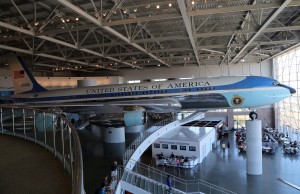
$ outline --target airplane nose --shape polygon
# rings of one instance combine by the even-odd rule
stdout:
[[[280,86],[285,88],[289,90],[291,94],[295,94],[296,92],[297,91],[293,88],[289,86],[282,84],[277,84]]]
[[[289,89],[291,94],[295,94],[296,92],[297,91],[293,88],[291,88]]]

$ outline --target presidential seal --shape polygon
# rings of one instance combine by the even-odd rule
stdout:
[[[234,96],[231,101],[231,104],[234,106],[238,106],[242,105],[244,99],[240,96]]]

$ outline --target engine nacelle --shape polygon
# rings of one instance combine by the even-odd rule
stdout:
[[[128,111],[124,113],[124,122],[126,127],[133,126],[143,125],[145,124],[147,120],[147,116],[145,112],[143,111]]]
[[[125,111],[127,112],[119,113],[113,113],[96,115],[96,116],[90,118],[90,124],[94,124],[95,125],[108,127],[113,126],[117,127],[121,126],[125,126],[128,127],[133,126],[144,125],[147,121],[147,116],[145,112],[143,111]]]

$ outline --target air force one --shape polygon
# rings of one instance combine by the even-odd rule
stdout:
[[[55,90],[48,90],[39,85],[30,72],[21,57],[17,57],[11,61],[11,65],[13,73],[13,78],[15,91],[15,95],[9,96],[8,102],[17,105],[22,105],[44,107],[59,107],[65,109],[72,108],[72,110],[79,110],[84,111],[84,108],[93,109],[97,112],[97,109],[105,109],[108,107],[120,108],[141,107],[147,111],[158,112],[168,112],[181,109],[201,109],[224,108],[250,108],[268,105],[284,99],[294,94],[296,90],[288,86],[281,84],[274,79],[265,77],[255,76],[234,76],[196,79],[180,80],[176,80],[160,82],[150,82],[134,84],[125,84],[98,86]]]

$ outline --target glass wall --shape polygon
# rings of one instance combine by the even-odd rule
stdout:
[[[296,89],[298,92],[291,97],[284,100],[278,103],[277,102],[276,120],[277,126],[282,129],[295,132],[299,132],[300,124],[299,120],[300,104],[299,100],[300,84],[300,47],[299,47],[277,57],[273,59],[274,67],[274,78],[283,84],[288,85]]]

